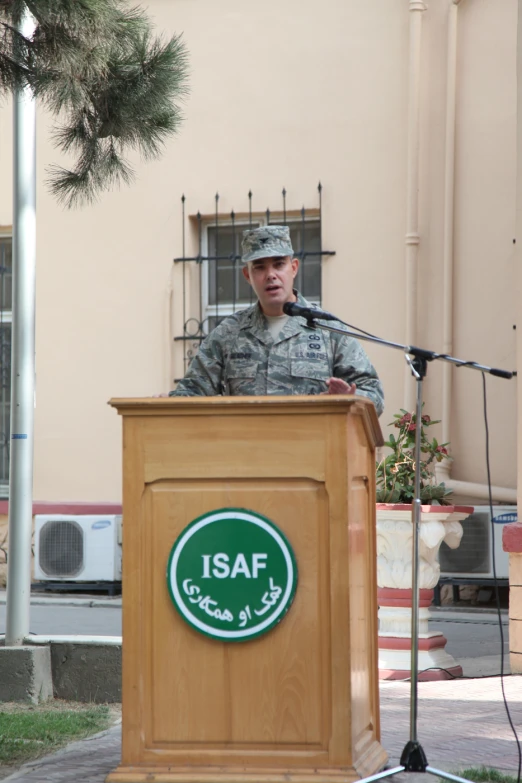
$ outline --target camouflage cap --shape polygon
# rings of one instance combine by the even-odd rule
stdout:
[[[289,228],[286,226],[273,225],[269,226],[263,226],[253,229],[248,229],[243,232],[242,246],[242,262],[247,263],[261,258],[293,256],[294,251],[292,247]]]

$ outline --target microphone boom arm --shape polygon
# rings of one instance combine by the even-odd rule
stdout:
[[[464,360],[446,354],[442,354],[414,346],[392,342],[376,336],[358,333],[321,323],[317,323],[316,318],[312,317],[307,318],[307,325],[312,328],[320,327],[322,329],[352,337],[358,340],[363,340],[371,342],[400,350],[407,354],[419,359],[426,361],[440,360],[448,362],[460,367],[466,367],[490,374],[494,376],[506,379],[511,379],[517,374],[516,371],[508,371],[483,365],[477,362]],[[345,323],[339,319],[339,323]]]

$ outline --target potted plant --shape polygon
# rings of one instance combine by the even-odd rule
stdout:
[[[377,485],[376,498],[379,503],[412,503],[414,496],[415,468],[414,453],[417,424],[415,415],[402,409],[400,413],[394,415],[395,421],[391,423],[399,430],[398,435],[391,434],[385,444],[392,452],[377,463]],[[429,440],[425,429],[441,422],[431,419],[429,415],[423,414],[421,418],[420,431],[420,449],[421,453],[420,478],[420,500],[428,505],[432,504],[449,505],[448,496],[452,494],[452,490],[446,488],[444,482],[437,483],[434,472],[435,464],[450,459],[447,443],[439,444],[435,438]]]
[[[409,677],[411,661],[412,551],[413,528],[412,523],[412,504],[415,493],[415,438],[418,425],[415,414],[401,410],[391,423],[398,430],[398,434],[391,434],[384,445],[391,451],[376,463],[377,528],[377,567],[379,614],[379,673],[381,678],[392,679]],[[451,548],[457,548],[462,537],[461,521],[472,512],[474,508],[450,505],[451,491],[442,483],[437,482],[434,469],[436,464],[450,459],[448,443],[439,444],[436,438],[427,437],[426,429],[440,422],[423,413],[420,422],[420,485],[421,513],[419,536],[419,679],[441,679],[462,675],[462,669],[445,650],[446,638],[440,633],[428,629],[429,609],[440,574],[438,555],[440,545],[444,540]]]

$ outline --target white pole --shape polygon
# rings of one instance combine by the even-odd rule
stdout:
[[[454,262],[454,219],[455,158],[456,118],[457,49],[458,7],[460,0],[453,0],[449,9],[448,32],[446,106],[445,153],[444,198],[444,233],[443,256],[443,312],[442,316],[443,338],[443,353],[453,355],[453,292]],[[443,362],[442,373],[442,442],[449,442],[451,438],[451,427],[452,367],[450,363]]]
[[[30,89],[26,88],[14,91],[14,163],[13,180],[14,184],[13,215],[13,290],[11,388],[9,513],[9,539],[5,646],[21,646],[29,633],[31,570],[32,506],[35,376],[35,279],[36,257],[36,109],[34,97]],[[34,19],[26,9],[17,28],[27,38],[31,38],[35,29]]]
[[[421,72],[422,16],[427,7],[423,0],[409,0],[410,22],[409,61],[408,117],[407,163],[406,225],[406,252],[405,267],[406,289],[405,316],[405,337],[404,342],[408,345],[415,345],[417,341],[417,313],[419,246],[420,242],[419,227],[419,170],[421,83]],[[406,363],[405,369],[404,408],[413,412],[416,397],[415,386],[410,369]]]

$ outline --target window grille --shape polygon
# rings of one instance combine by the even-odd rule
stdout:
[[[291,210],[287,209],[286,189],[282,189],[282,207],[278,210],[267,209],[263,212],[255,212],[252,207],[253,195],[249,190],[247,211],[241,213],[233,211],[228,215],[219,212],[219,193],[215,197],[215,210],[212,216],[203,216],[199,211],[190,221],[196,232],[197,255],[187,256],[185,251],[186,199],[182,195],[182,256],[174,259],[174,263],[183,263],[183,333],[173,339],[184,343],[184,371],[206,335],[227,316],[252,304],[255,300],[252,290],[242,275],[241,244],[243,230],[264,225],[285,225],[289,227],[294,254],[300,261],[295,287],[310,301],[321,304],[321,266],[323,257],[334,255],[335,251],[323,250],[321,208],[322,186],[318,183],[318,208]],[[192,297],[189,304],[188,278],[193,282],[196,269],[197,295]]]

